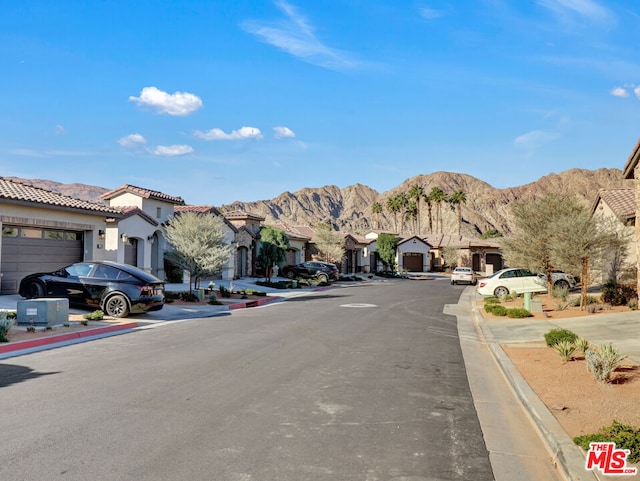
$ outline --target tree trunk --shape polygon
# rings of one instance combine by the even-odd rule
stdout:
[[[587,300],[588,294],[587,290],[589,281],[589,258],[585,256],[582,260],[581,285],[581,310],[583,311],[587,309]]]

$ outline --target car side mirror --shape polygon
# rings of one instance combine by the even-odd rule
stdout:
[[[67,273],[66,269],[61,269],[55,272],[55,274],[56,276],[61,277],[65,277],[65,278],[69,276],[68,271]]]

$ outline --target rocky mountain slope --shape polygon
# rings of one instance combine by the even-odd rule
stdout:
[[[220,207],[222,211],[241,210],[258,214],[266,218],[266,223],[280,221],[290,225],[314,225],[319,222],[330,223],[342,231],[361,233],[377,228],[395,231],[393,216],[386,209],[387,199],[401,193],[407,193],[414,184],[422,186],[427,193],[435,186],[450,194],[458,189],[465,192],[467,201],[462,206],[462,234],[466,236],[476,236],[493,229],[505,234],[510,231],[510,205],[516,201],[526,201],[553,192],[574,194],[587,205],[591,205],[598,190],[604,188],[632,187],[631,183],[622,179],[622,171],[618,169],[600,169],[592,171],[583,169],[572,169],[558,174],[550,174],[530,184],[506,189],[497,189],[474,177],[464,174],[440,172],[412,177],[390,191],[379,193],[368,186],[357,184],[345,187],[327,186],[316,188],[305,188],[293,193],[285,192],[273,199],[251,202],[235,202]],[[7,178],[81,199],[96,201],[108,189],[84,184],[63,184],[51,181]],[[457,234],[458,225],[456,207],[445,202],[442,206],[443,230],[444,234]],[[422,235],[429,233],[428,208],[423,201],[420,210],[420,222]],[[371,206],[378,201],[383,207],[383,212],[377,217],[371,211]],[[405,222],[404,235],[413,233],[409,223]],[[435,207],[432,217],[435,222]]]

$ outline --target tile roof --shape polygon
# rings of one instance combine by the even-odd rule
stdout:
[[[238,228],[231,223],[216,207],[207,205],[196,206],[192,205],[181,205],[174,207],[174,213],[179,214],[183,212],[193,212],[197,213],[202,214],[210,213],[216,216],[220,216],[228,227],[234,232],[238,232]]]
[[[132,193],[141,197],[150,199],[159,200],[178,205],[184,205],[184,200],[180,197],[171,196],[160,192],[135,186],[129,184],[125,184],[117,188],[101,195],[101,199],[109,200],[122,193]]]
[[[0,177],[0,199],[61,207],[101,213],[111,215],[118,214],[120,211],[102,204],[74,198],[39,188],[16,182]]]
[[[469,238],[461,236],[457,236],[438,234],[431,234],[422,237],[426,242],[434,248],[443,248],[449,246],[459,248],[492,248],[496,249],[501,247],[498,241],[485,239]]]
[[[122,212],[124,218],[130,217],[134,215],[138,215],[149,223],[155,226],[159,226],[159,222],[151,217],[151,216],[141,209],[136,206],[128,206],[124,207],[120,207],[120,211]]]
[[[598,192],[598,196],[595,201],[592,209],[592,213],[596,211],[600,198],[605,202],[618,218],[623,219],[629,219],[635,217],[636,206],[635,193],[634,189],[602,189]]]
[[[248,219],[261,222],[265,220],[265,217],[260,216],[256,214],[238,210],[233,210],[235,211],[223,212],[224,217],[231,220]]]
[[[634,173],[636,167],[640,156],[640,139],[639,139],[633,149],[623,169],[623,179],[633,179],[635,174]]]

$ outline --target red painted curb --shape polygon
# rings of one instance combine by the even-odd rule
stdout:
[[[138,323],[131,323],[121,324],[110,326],[106,326],[79,332],[56,335],[38,339],[21,341],[0,345],[0,353],[5,353],[20,350],[29,349],[51,344],[89,337],[116,331],[128,329],[132,329],[138,327]]]
[[[282,298],[279,296],[273,296],[264,299],[252,300],[245,303],[238,303],[229,305],[228,307],[230,310],[237,309],[245,308],[256,307],[280,300]]]

